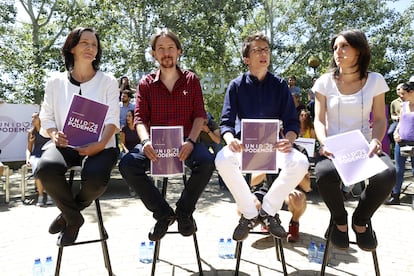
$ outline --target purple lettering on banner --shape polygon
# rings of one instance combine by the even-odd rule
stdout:
[[[12,127],[10,132],[10,127],[6,127],[4,124],[4,123],[8,123],[8,125],[15,125],[16,123],[12,118],[5,116],[0,116],[0,134],[1,132],[0,139],[0,149],[2,149],[6,147],[16,136],[18,132],[19,131],[13,131],[13,129]]]

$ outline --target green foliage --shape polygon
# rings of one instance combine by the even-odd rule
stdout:
[[[414,12],[414,1],[410,1],[404,16],[388,8],[384,0],[345,1],[331,0],[259,0],[255,1],[241,0],[188,0],[172,1],[150,0],[17,0],[25,9],[19,11],[21,19],[16,23],[17,6],[9,1],[1,0],[0,31],[1,35],[0,50],[0,74],[2,78],[0,85],[0,97],[5,97],[12,102],[38,102],[42,101],[45,78],[50,71],[64,70],[60,49],[68,32],[76,26],[91,26],[98,30],[103,46],[102,70],[112,72],[118,79],[125,74],[136,84],[142,75],[156,68],[149,46],[151,35],[159,28],[167,27],[177,33],[183,44],[183,55],[180,60],[181,67],[195,71],[201,80],[208,79],[219,91],[205,95],[206,108],[219,120],[225,88],[230,80],[246,70],[241,58],[240,48],[242,39],[254,31],[264,31],[271,39],[272,55],[271,70],[284,77],[294,74],[298,79],[297,84],[305,91],[310,88],[312,75],[326,73],[332,54],[329,43],[332,36],[342,30],[355,27],[366,32],[372,48],[373,57],[370,70],[383,73],[393,92],[398,82],[407,80],[413,73],[414,58],[412,17],[406,15]],[[308,66],[309,56],[317,56],[321,63],[315,70]],[[395,97],[395,93],[387,93],[387,103]]]

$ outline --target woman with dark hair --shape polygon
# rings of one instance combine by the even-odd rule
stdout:
[[[369,184],[360,196],[360,200],[352,215],[352,228],[355,233],[358,246],[363,250],[372,251],[378,246],[374,230],[372,229],[371,218],[375,212],[388,196],[395,182],[396,174],[392,160],[382,150],[382,140],[386,132],[385,93],[390,90],[381,74],[367,71],[371,57],[369,44],[364,33],[358,30],[347,30],[340,33],[333,38],[331,42],[333,57],[330,67],[331,71],[323,75],[315,82],[313,89],[316,98],[315,105],[315,117],[314,124],[317,137],[321,144],[319,152],[321,158],[315,166],[316,182],[320,194],[330,211],[333,225],[332,227],[331,242],[340,249],[348,249],[349,243],[347,213],[341,188],[341,179],[331,159],[333,154],[324,145],[324,140],[330,136],[349,131],[359,129],[368,141],[370,146],[369,156],[376,154],[384,161],[388,168],[368,179]],[[372,113],[372,124],[370,125],[370,113]]]
[[[124,90],[131,90],[130,84],[129,82],[129,78],[126,76],[122,76],[120,79],[119,88],[120,92]]]
[[[37,164],[43,152],[42,147],[51,139],[41,136],[40,131],[41,125],[38,112],[34,112],[32,115],[32,128],[28,132],[28,140],[26,152],[26,165],[31,166],[33,174],[36,172]],[[35,184],[37,189],[38,195],[36,206],[44,206],[44,189],[42,184],[40,180],[35,176]],[[49,195],[47,195],[46,205],[52,205],[53,201]]]
[[[48,148],[43,154],[38,164],[37,175],[59,209],[61,213],[52,223],[48,229],[51,234],[60,233],[58,240],[58,245],[69,245],[75,242],[80,228],[85,221],[80,211],[88,206],[97,198],[105,192],[110,176],[111,171],[117,160],[118,151],[115,140],[115,135],[119,130],[118,82],[111,74],[103,73],[99,68],[102,51],[99,37],[93,28],[76,28],[69,33],[63,46],[62,51],[67,72],[53,74],[46,83],[45,94],[40,114],[42,129],[46,130],[54,145]],[[86,98],[108,105],[108,110],[104,122],[104,126],[98,141],[77,148],[69,147],[67,137],[62,131],[73,94],[79,94]],[[65,176],[68,169],[73,166],[82,166],[80,191],[74,196]]]
[[[302,109],[299,114],[300,129],[299,136],[299,137],[306,138],[311,138],[315,139],[316,137],[315,131],[312,119],[310,113],[311,115],[310,111],[306,110],[307,109]]]
[[[412,168],[411,169],[412,174],[414,177],[414,156],[411,155],[412,150],[404,155],[403,146],[414,146],[414,82],[410,82],[408,83],[404,83],[401,87],[401,93],[404,100],[401,105],[400,118],[397,126],[393,134],[395,142],[394,154],[394,158],[396,169],[397,178],[390,197],[386,202],[387,205],[400,205],[400,196],[402,185],[403,184],[407,158],[410,156]]]
[[[126,125],[122,128],[120,133],[121,147],[121,158],[131,150],[138,144],[140,143],[140,139],[139,138],[136,130],[134,127],[134,112],[133,110],[129,110],[127,111],[126,120]]]

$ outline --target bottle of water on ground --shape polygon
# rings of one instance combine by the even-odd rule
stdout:
[[[153,258],[155,245],[154,241],[150,241],[148,245],[147,256],[147,261],[148,263],[152,263],[153,262]]]
[[[51,256],[47,256],[49,257],[46,257],[45,263],[44,263],[43,276],[54,276],[55,274],[55,265],[53,260]]]
[[[226,258],[226,252],[225,247],[226,245],[225,240],[224,238],[220,238],[219,240],[218,247],[218,254],[220,258]]]
[[[235,247],[232,239],[230,238],[228,238],[225,246],[226,256],[226,258],[231,259],[235,258]]]
[[[32,269],[32,275],[35,276],[42,276],[43,274],[42,264],[40,258],[36,258],[34,261],[34,263]]]
[[[325,248],[325,244],[323,243],[321,243],[318,248],[317,251],[316,260],[317,258],[317,263],[322,264],[324,255]]]
[[[313,241],[312,240],[308,248],[308,258],[309,262],[317,262],[317,253],[318,247],[317,247],[315,242]]]
[[[139,261],[143,263],[148,263],[148,249],[146,244],[144,240],[143,242],[141,242],[139,250]]]

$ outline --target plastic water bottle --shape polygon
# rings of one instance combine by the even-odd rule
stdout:
[[[43,276],[54,276],[55,274],[55,267],[54,262],[51,256],[47,256],[43,268]]]
[[[325,248],[325,244],[323,243],[321,243],[318,248],[317,251],[316,257],[317,263],[322,264],[324,255]]]
[[[308,258],[309,262],[316,262],[317,252],[318,249],[315,242],[313,241],[312,240],[308,248]]]
[[[153,262],[153,258],[155,245],[154,241],[150,241],[148,245],[147,254],[147,261],[148,263],[152,263]]]
[[[219,240],[218,247],[218,254],[220,258],[226,258],[226,245],[225,240],[224,238],[220,238]]]
[[[35,276],[41,276],[43,275],[42,264],[40,258],[36,258],[34,261],[34,263],[32,269],[32,275]]]
[[[141,242],[139,250],[139,261],[143,263],[148,263],[148,251],[145,241]]]
[[[235,258],[235,250],[233,240],[230,238],[228,238],[225,246],[226,258],[232,259]]]

